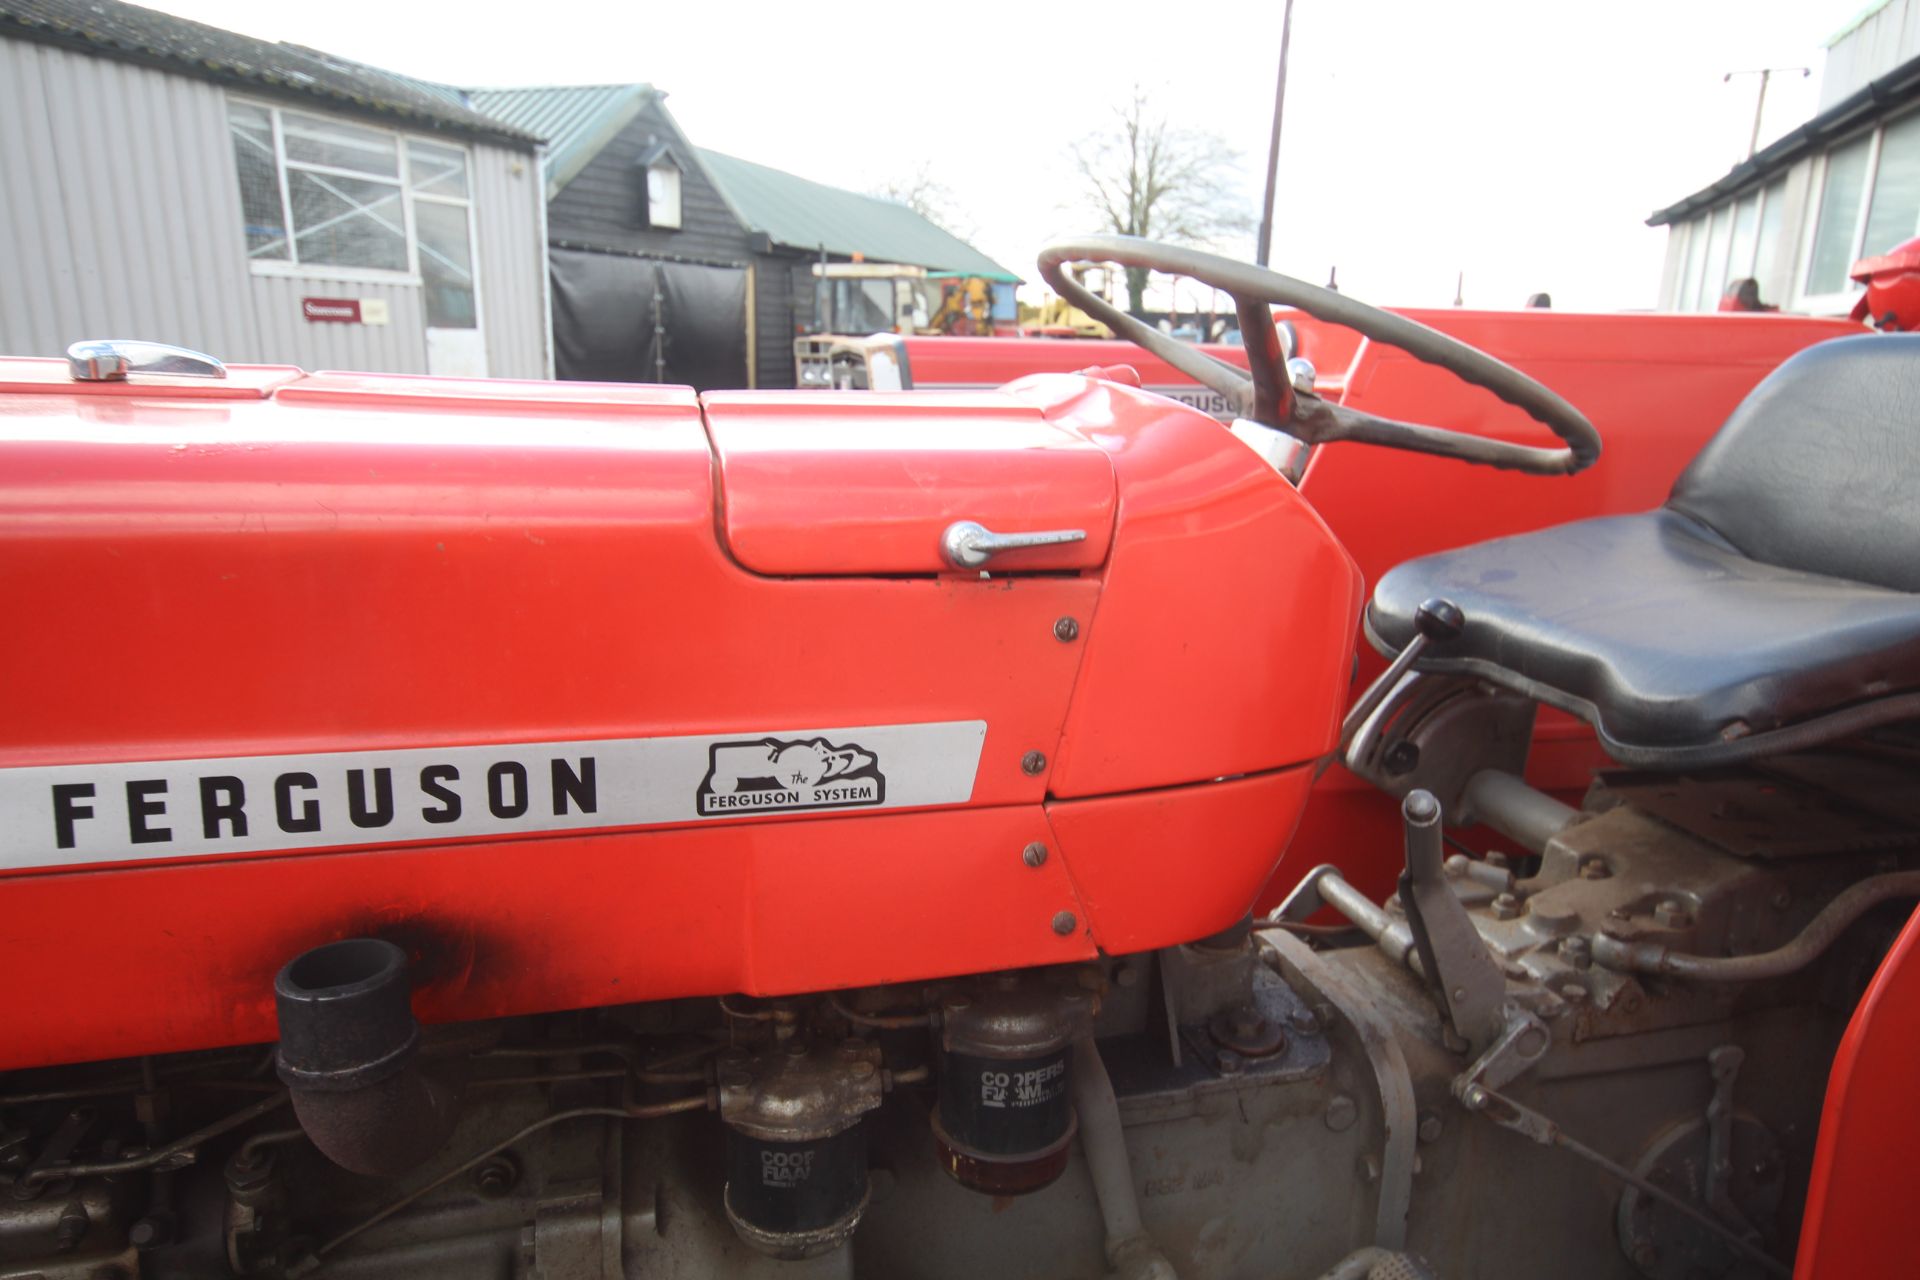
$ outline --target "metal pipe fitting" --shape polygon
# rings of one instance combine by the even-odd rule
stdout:
[[[1717,957],[1678,952],[1657,943],[1626,941],[1598,933],[1592,940],[1592,962],[1617,971],[1636,971],[1711,982],[1753,981],[1780,977],[1796,972],[1817,958],[1849,927],[1874,906],[1893,898],[1920,896],[1920,870],[1882,874],[1854,884],[1831,900],[1792,941],[1771,951],[1737,957]]]
[[[1325,904],[1344,917],[1374,940],[1381,951],[1397,963],[1405,965],[1417,972],[1424,972],[1414,951],[1413,933],[1404,920],[1395,918],[1334,871],[1327,869],[1317,881],[1316,890]]]
[[[1318,878],[1315,887],[1324,903],[1344,917],[1375,941],[1380,942],[1387,934],[1394,922],[1387,912],[1355,887],[1336,871],[1327,868]]]
[[[1392,1277],[1396,1280],[1432,1280],[1433,1274],[1426,1264],[1413,1255],[1366,1245],[1353,1253],[1320,1276],[1318,1280],[1372,1280]]]
[[[1072,1072],[1072,1100],[1079,1119],[1079,1135],[1105,1228],[1107,1257],[1116,1274],[1126,1280],[1177,1280],[1177,1273],[1148,1234],[1141,1219],[1117,1099],[1094,1040],[1087,1036],[1074,1045]]]
[[[275,989],[280,1038],[275,1064],[303,1129],[321,1152],[343,1168],[370,1176],[395,1176],[413,1168],[439,1150],[452,1128],[453,1110],[450,1091],[420,1070],[417,1059],[421,1031],[411,1012],[406,955],[398,946],[377,938],[357,938],[323,945],[296,956],[277,974]]]
[[[1467,816],[1492,828],[1537,854],[1543,853],[1550,839],[1578,819],[1580,812],[1531,786],[1515,775],[1497,769],[1486,769],[1474,774],[1466,786],[1464,799]]]

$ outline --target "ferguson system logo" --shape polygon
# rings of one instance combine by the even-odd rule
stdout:
[[[967,804],[972,794],[987,724],[977,720],[547,742],[458,745],[231,757],[0,766],[0,870],[431,842],[455,847],[512,835],[670,826],[820,809],[856,811]]]
[[[824,738],[790,741],[770,737],[754,741],[720,742],[710,746],[708,771],[698,790],[697,807],[702,816],[881,805],[885,798],[885,779],[875,755],[857,744],[838,746]]]

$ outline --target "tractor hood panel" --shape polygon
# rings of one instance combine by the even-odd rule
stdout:
[[[987,570],[994,573],[1086,571],[1104,564],[1111,544],[1116,504],[1114,471],[1105,451],[998,393],[809,393],[710,393],[702,398],[719,466],[722,522],[729,551],[744,568],[766,575],[919,575]],[[1078,534],[1070,540],[997,552],[975,567],[957,563],[943,552],[943,535],[959,522],[971,522],[994,534]]]
[[[1358,597],[1350,563],[1285,481],[1204,415],[1124,387],[1064,376],[1023,396],[697,396],[683,388],[452,380],[232,368],[225,384],[136,380],[107,390],[64,383],[55,365],[0,360],[0,586],[13,620],[0,644],[9,690],[0,755],[0,969],[23,973],[54,951],[71,957],[60,983],[15,984],[0,1068],[272,1040],[273,976],[289,957],[327,940],[371,934],[403,942],[428,976],[415,1006],[427,1022],[726,992],[775,995],[1083,960],[1114,938],[1151,946],[1224,928],[1254,900],[1304,799],[1302,765],[1328,748],[1350,659]],[[941,534],[962,519],[1002,534],[1076,529],[1084,538],[991,557],[989,574],[947,567]],[[1208,857],[1178,860],[1170,832],[1195,833]]]

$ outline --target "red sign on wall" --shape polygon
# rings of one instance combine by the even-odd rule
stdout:
[[[332,298],[306,297],[301,299],[302,316],[309,322],[362,323],[361,300],[353,298]]]

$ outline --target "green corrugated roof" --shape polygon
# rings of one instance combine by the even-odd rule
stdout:
[[[550,201],[636,116],[655,91],[646,83],[578,86],[549,86],[508,89],[473,89],[465,91],[473,109],[548,141],[547,197]]]
[[[821,184],[769,167],[700,148],[699,158],[730,204],[752,230],[764,232],[776,243],[800,249],[863,255],[866,260],[959,271],[1013,281],[1019,278],[985,255],[902,204]]]

